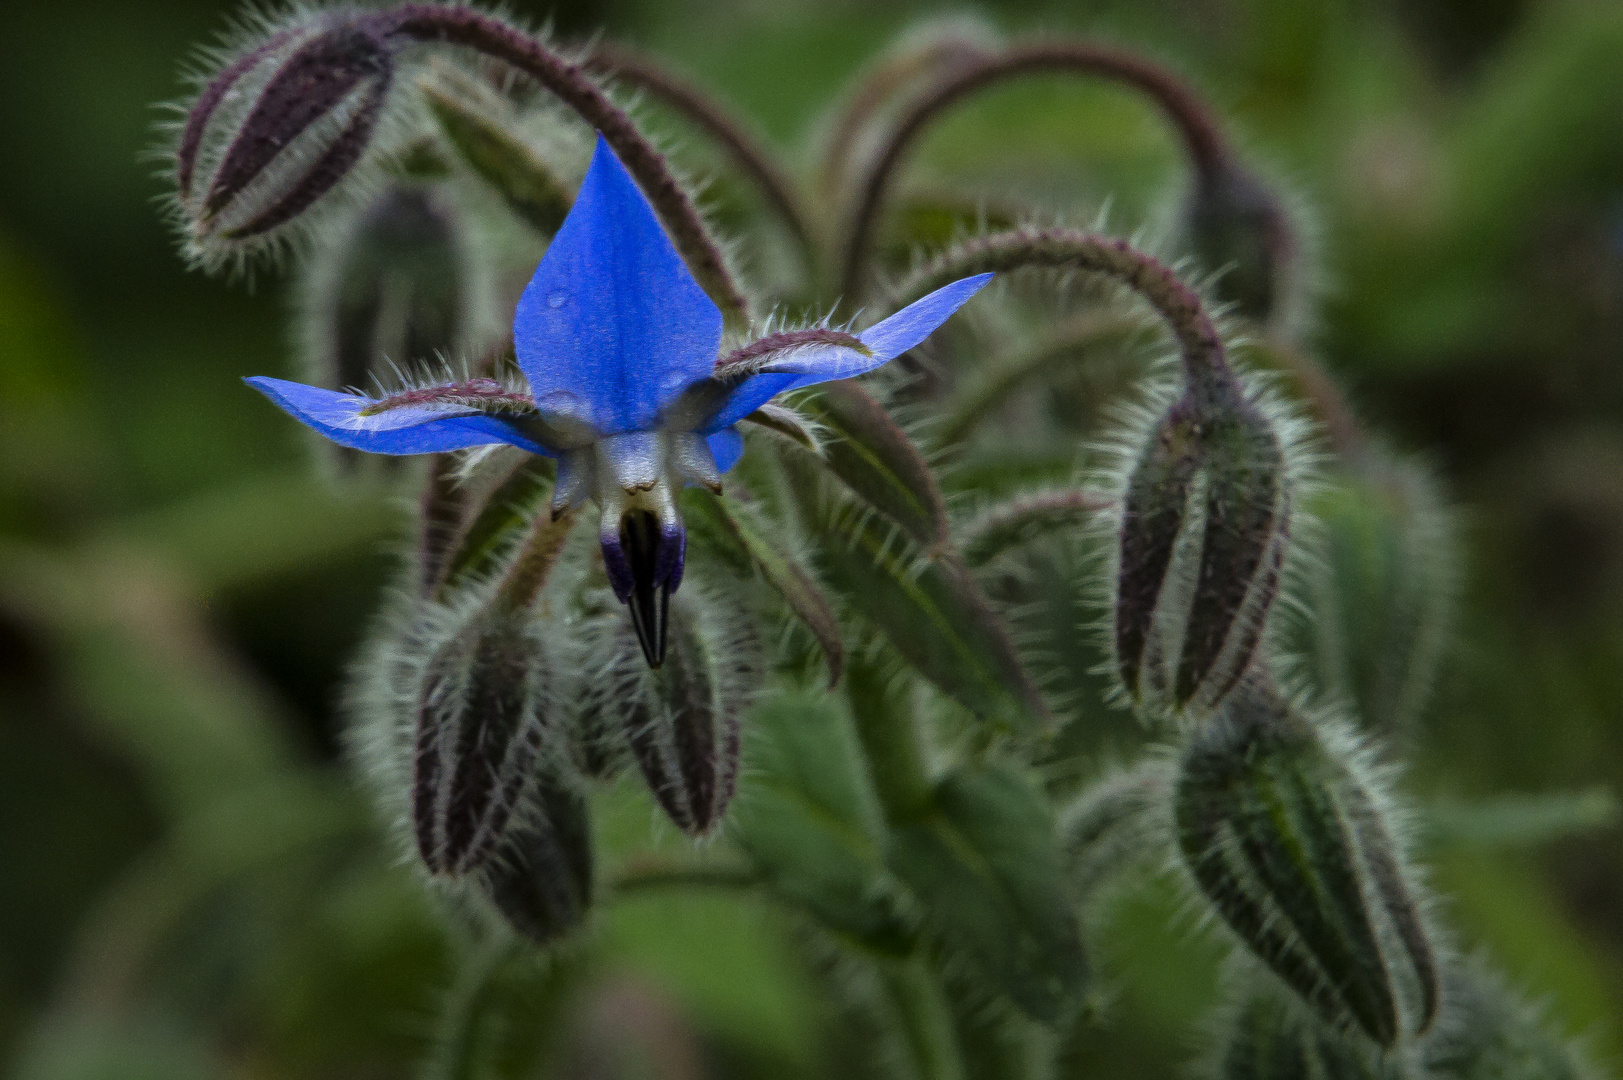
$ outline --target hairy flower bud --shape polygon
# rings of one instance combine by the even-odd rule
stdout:
[[[1295,248],[1288,217],[1278,197],[1256,175],[1231,163],[1199,178],[1185,209],[1185,227],[1197,257],[1207,270],[1221,273],[1213,287],[1219,300],[1233,305],[1243,316],[1265,323],[1280,309]]]
[[[746,627],[730,635],[717,625],[717,613],[692,601],[673,601],[670,613],[668,650],[661,669],[644,669],[639,683],[622,706],[627,739],[654,798],[682,831],[696,837],[709,832],[718,824],[735,791],[740,753],[740,718],[758,686],[762,669],[756,640]],[[623,624],[617,634],[623,637],[631,627]]]
[[[191,107],[176,149],[177,201],[189,256],[211,266],[271,239],[342,180],[361,159],[379,123],[394,73],[393,53],[374,23],[362,14],[333,13],[313,16],[273,34],[237,58],[206,83]]]
[[[539,944],[546,944],[579,926],[591,904],[593,888],[593,853],[587,803],[583,794],[555,769],[543,768],[536,776],[522,820],[509,829],[495,855],[479,876],[482,892],[514,930]]]
[[[1306,609],[1287,618],[1284,648],[1307,659],[1307,673],[1324,693],[1346,700],[1366,726],[1392,735],[1406,732],[1424,708],[1444,649],[1455,594],[1457,550],[1452,518],[1431,475],[1420,464],[1371,448],[1345,471],[1329,477],[1308,503],[1324,541],[1307,571]]]
[[[1179,848],[1200,893],[1249,951],[1331,1026],[1361,1030],[1380,1047],[1429,1028],[1438,1005],[1437,971],[1426,925],[1382,806],[1352,753],[1338,753],[1316,728],[1258,675],[1249,675],[1184,749],[1173,794]]]
[[[1142,448],[1128,478],[1120,526],[1114,612],[1114,645],[1118,672],[1134,702],[1202,711],[1215,707],[1240,678],[1256,648],[1269,609],[1276,594],[1289,530],[1290,486],[1284,451],[1272,421],[1236,391],[1214,398],[1187,393],[1164,413]]]
[[[460,877],[485,865],[508,840],[508,833],[529,794],[544,740],[551,676],[541,641],[531,633],[523,613],[497,608],[482,614],[440,648],[426,664],[419,698],[412,799],[412,819],[419,853],[433,874]]]
[[[1434,1035],[1426,1041],[1421,1055],[1426,1077],[1438,1080],[1507,1080],[1514,1077],[1536,1077],[1540,1080],[1597,1080],[1602,1074],[1576,1046],[1561,1037],[1542,1008],[1525,1000],[1479,957],[1451,963],[1445,975],[1447,1009]]]
[[[1214,1061],[1201,1073],[1213,1080],[1305,1080],[1310,1077],[1325,1080],[1399,1080],[1405,1073],[1369,1049],[1325,1027],[1288,1000],[1265,988],[1256,988],[1221,1019],[1222,1042]]]

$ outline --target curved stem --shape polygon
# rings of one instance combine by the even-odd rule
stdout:
[[[1214,116],[1188,85],[1164,68],[1134,54],[1085,42],[1039,42],[1014,47],[994,56],[956,68],[941,78],[902,114],[890,138],[860,181],[844,242],[842,293],[853,298],[863,284],[863,267],[870,248],[878,211],[902,155],[927,124],[947,108],[977,91],[1011,77],[1054,72],[1098,75],[1138,89],[1154,100],[1176,126],[1195,169],[1203,178],[1215,175],[1226,165],[1229,153]]]
[[[969,32],[929,40],[911,50],[880,58],[860,79],[854,92],[834,123],[823,154],[818,177],[819,189],[827,199],[836,196],[854,147],[865,127],[886,101],[905,86],[938,69],[957,66],[983,58],[991,51],[985,42]]]
[[[749,323],[749,303],[728,268],[721,248],[713,238],[691,198],[675,178],[666,161],[629,118],[577,63],[570,62],[536,39],[491,16],[471,8],[415,3],[381,12],[375,17],[386,24],[389,35],[409,40],[464,46],[509,64],[535,79],[600,132],[642,189],[701,285],[708,291],[730,325],[740,328]]]
[[[1270,366],[1283,373],[1304,401],[1319,427],[1330,450],[1344,459],[1354,458],[1368,447],[1369,439],[1344,391],[1334,377],[1307,351],[1278,334],[1268,334],[1256,342],[1258,350],[1271,362]]]
[[[645,90],[690,121],[719,143],[759,190],[808,256],[814,253],[812,235],[793,181],[776,163],[758,135],[752,131],[724,105],[647,54],[615,43],[597,42],[585,60],[586,70],[613,77]]]
[[[1142,296],[1164,320],[1179,344],[1183,367],[1192,390],[1206,395],[1233,390],[1236,384],[1220,336],[1197,293],[1162,262],[1121,240],[1072,229],[1027,227],[968,240],[949,249],[910,275],[897,289],[897,308],[959,278],[990,271],[1001,272],[1025,268],[1068,268],[1103,274],[1121,282]]]

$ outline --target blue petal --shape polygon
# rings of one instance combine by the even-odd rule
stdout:
[[[965,278],[938,289],[857,335],[872,352],[871,356],[842,345],[818,345],[802,347],[788,352],[782,361],[771,362],[765,371],[742,381],[701,430],[707,433],[733,424],[778,394],[828,381],[853,377],[871,371],[919,344],[994,276],[989,273]]]
[[[522,433],[504,419],[466,409],[413,406],[397,408],[372,416],[360,416],[360,410],[373,403],[371,399],[273,378],[252,376],[244,381],[264,394],[283,410],[338,444],[373,453],[401,455],[448,451],[498,443],[509,443],[536,454],[549,454],[548,450]]]
[[[729,427],[706,437],[706,442],[719,473],[726,473],[732,468],[743,454],[745,447],[744,437],[736,427]]]
[[[528,378],[534,399],[544,410],[575,417],[605,435],[652,428],[662,409],[692,383],[712,373],[722,330],[722,315],[693,278],[657,220],[647,200],[601,137],[575,203],[518,303],[514,323],[514,342],[518,363]]]

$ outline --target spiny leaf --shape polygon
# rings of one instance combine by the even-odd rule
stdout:
[[[935,787],[935,811],[928,817],[896,828],[888,860],[896,875],[909,885],[926,912],[926,920],[946,944],[971,959],[992,983],[1033,1019],[1054,1024],[1079,1000],[1088,979],[1088,968],[1051,813],[1043,797],[1020,774],[992,765],[968,765],[948,774]]]

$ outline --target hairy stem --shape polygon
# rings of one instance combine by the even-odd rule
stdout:
[[[740,170],[750,179],[791,232],[806,255],[814,253],[812,235],[793,181],[777,164],[759,136],[725,106],[696,85],[667,68],[645,53],[615,43],[597,42],[585,61],[586,70],[615,78],[646,91],[707,133],[726,150]]]
[[[406,4],[379,14],[393,36],[405,39],[462,46],[507,63],[536,80],[600,132],[645,193],[697,279],[721,309],[728,324],[738,328],[749,324],[749,302],[729,271],[721,248],[711,235],[690,196],[675,177],[664,158],[581,66],[568,60],[528,34],[476,9],[428,4]]]
[[[1215,175],[1227,162],[1229,154],[1214,116],[1188,85],[1167,70],[1135,54],[1083,42],[1038,42],[1011,47],[996,55],[954,67],[925,92],[900,116],[892,133],[859,182],[849,222],[844,232],[842,291],[847,298],[855,298],[865,283],[864,273],[879,210],[902,155],[931,120],[956,103],[985,88],[1012,77],[1043,73],[1075,73],[1104,77],[1138,89],[1150,97],[1174,123],[1197,173],[1203,178]]]
[[[1218,331],[1198,295],[1165,264],[1122,240],[1073,229],[1027,227],[971,239],[948,249],[905,279],[896,291],[897,308],[961,277],[990,271],[1003,272],[1026,268],[1066,268],[1101,274],[1115,279],[1142,296],[1165,321],[1179,345],[1183,367],[1191,388],[1200,394],[1232,391],[1236,384]]]
[[[545,583],[560,554],[579,515],[578,509],[567,509],[556,516],[537,513],[529,535],[501,585],[497,597],[497,603],[511,610],[519,610],[530,605]]]

